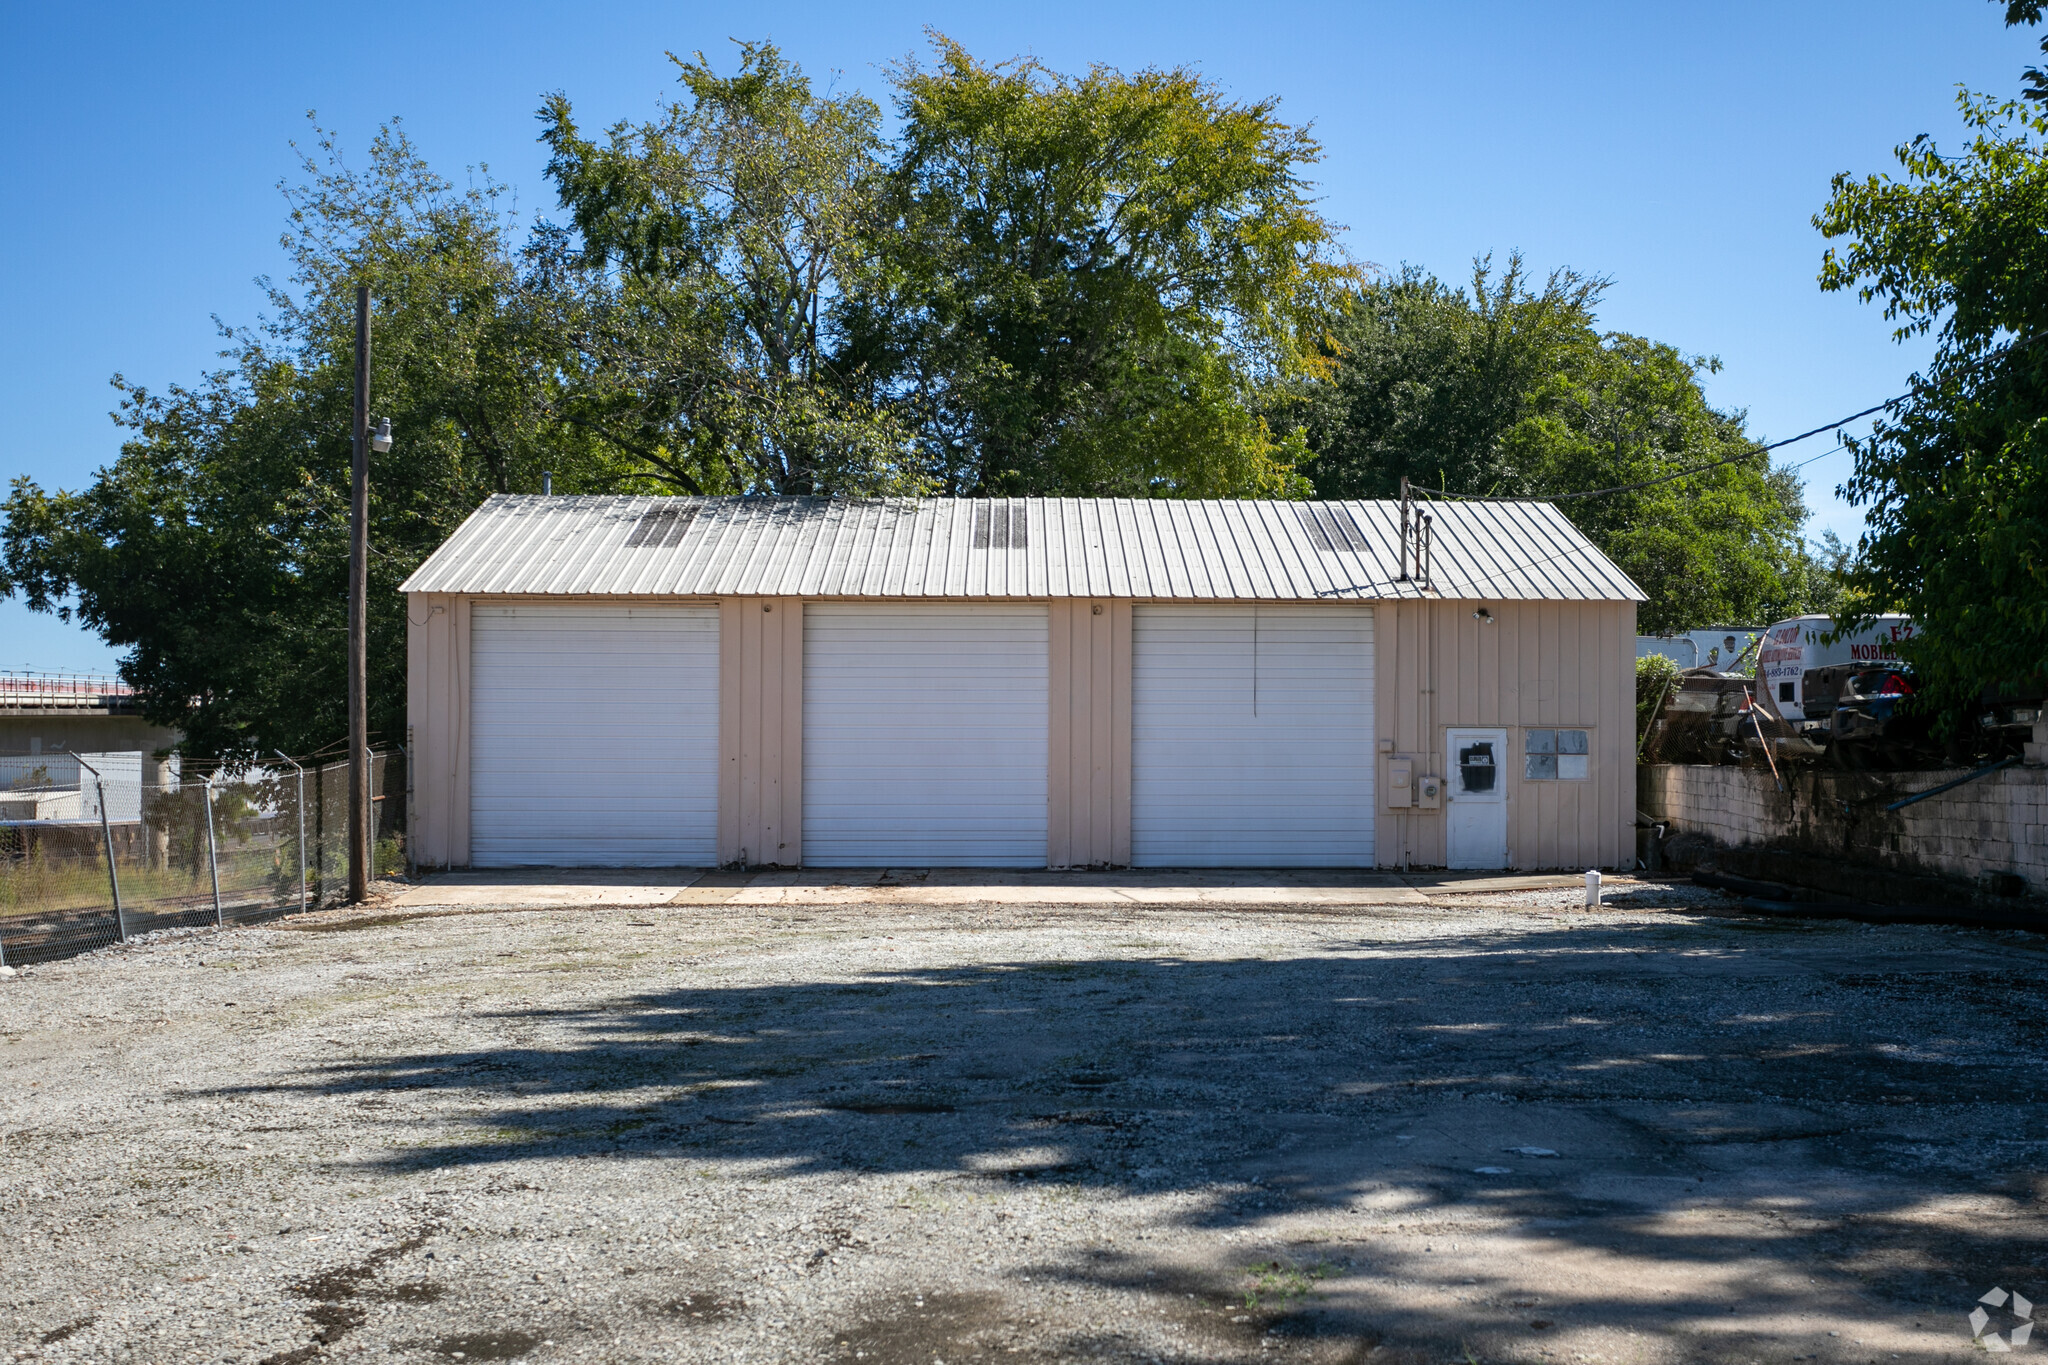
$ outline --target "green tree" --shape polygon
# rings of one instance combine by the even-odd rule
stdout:
[[[563,313],[520,278],[511,230],[490,183],[459,193],[430,171],[396,127],[378,134],[363,172],[350,173],[324,133],[289,199],[289,286],[269,288],[273,312],[262,326],[230,333],[225,366],[194,384],[154,393],[116,378],[127,436],[118,458],[82,490],[47,492],[24,478],[13,483],[0,548],[0,591],[84,622],[127,652],[121,670],[140,689],[150,719],[185,731],[185,753],[197,759],[251,760],[276,747],[305,754],[344,735],[344,657],[355,285],[369,283],[375,298],[374,408],[393,420],[399,448],[373,463],[369,610],[371,728],[381,743],[404,739],[404,624],[397,584],[489,492],[537,489],[544,462],[570,488],[615,486],[639,465],[555,416],[564,369]]]
[[[1863,610],[1902,609],[1921,623],[1908,652],[1938,695],[1957,700],[1990,685],[2023,686],[2048,674],[2048,345],[2048,176],[2048,111],[1966,93],[1958,101],[1972,137],[1960,153],[1945,154],[1925,134],[1896,149],[1901,176],[1838,177],[1816,224],[1831,241],[1819,279],[1823,288],[1882,302],[1899,340],[1933,334],[1937,353],[1868,437],[1853,442],[1857,466],[1844,494],[1866,510],[1866,527],[1851,574]],[[2040,7],[2016,3],[2008,21],[2032,22]]]
[[[1345,272],[1297,174],[1316,149],[1263,105],[1235,106],[1184,72],[1060,79],[1028,63],[992,70],[945,44],[942,71],[897,73],[908,123],[901,144],[884,145],[877,106],[855,95],[822,95],[770,45],[742,45],[737,73],[679,61],[684,94],[650,122],[586,140],[559,96],[541,111],[550,172],[570,222],[517,232],[492,181],[459,192],[429,169],[395,126],[377,136],[363,171],[350,173],[324,133],[288,199],[290,273],[261,325],[230,333],[224,366],[195,383],[153,392],[117,379],[126,437],[118,459],[79,491],[13,485],[0,544],[0,591],[86,622],[118,647],[153,719],[183,729],[191,758],[249,760],[277,747],[304,753],[341,735],[353,290],[368,283],[376,299],[375,409],[393,420],[401,447],[372,474],[371,726],[386,741],[403,735],[403,624],[395,586],[488,493],[536,488],[544,464],[562,489],[863,494],[941,491],[1290,492],[1289,448],[1257,415],[1267,386],[1316,362],[1301,341],[1319,293]],[[1000,210],[982,215],[960,195],[983,195]]]
[[[1662,654],[1650,654],[1637,658],[1635,665],[1635,696],[1637,748],[1640,755],[1655,723],[1670,696],[1679,687],[1681,670],[1675,661]]]
[[[1596,308],[1607,281],[1560,270],[1536,286],[1513,256],[1497,275],[1485,259],[1476,264],[1470,291],[1451,287],[1413,267],[1360,289],[1346,300],[1330,329],[1331,380],[1303,387],[1282,411],[1304,426],[1312,456],[1305,467],[1320,497],[1393,497],[1404,475],[1421,486],[1459,494],[1558,499],[1561,510],[1647,591],[1641,628],[1657,632],[1717,622],[1762,622],[1831,604],[1838,590],[1800,540],[1806,513],[1797,479],[1758,456],[1668,482],[1587,499],[1563,495],[1643,483],[1752,450],[1740,416],[1710,406],[1699,380],[1718,365],[1639,336],[1598,330]]]
[[[535,248],[552,256],[550,277],[577,294],[579,368],[570,409],[576,419],[640,454],[661,479],[683,492],[918,493],[932,486],[898,406],[879,398],[870,378],[842,364],[841,305],[863,241],[875,224],[882,151],[879,107],[859,94],[817,95],[802,72],[771,44],[742,44],[738,73],[720,77],[703,56],[675,60],[687,98],[667,104],[654,122],[615,125],[601,144],[579,134],[567,96],[554,95],[541,112],[551,176],[576,236],[542,233]]]
[[[935,66],[903,65],[893,73],[902,128],[886,184],[885,216],[870,235],[865,272],[845,300],[854,361],[916,409],[922,446],[948,491],[967,494],[1214,495],[1297,494],[1298,437],[1271,431],[1259,413],[1272,385],[1313,365],[1317,321],[1332,289],[1351,275],[1303,175],[1321,153],[1310,133],[1279,119],[1274,101],[1237,103],[1186,69],[1060,75],[1029,59],[989,66],[935,33]]]

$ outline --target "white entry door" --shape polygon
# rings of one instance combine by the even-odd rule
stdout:
[[[1357,604],[1138,604],[1133,619],[1132,860],[1138,866],[1239,867],[1369,867],[1374,864],[1373,613]]]
[[[808,867],[910,866],[1044,867],[1047,859],[1047,788],[1049,712],[1048,609],[1042,604],[813,602],[805,607],[803,734],[803,860]]]
[[[718,619],[714,606],[478,605],[471,616],[471,863],[476,867],[547,866],[709,866],[715,864],[718,772]]]
[[[1508,772],[1507,731],[1499,729],[1452,729],[1447,734],[1447,866],[1452,869],[1503,869],[1507,867],[1506,785]]]

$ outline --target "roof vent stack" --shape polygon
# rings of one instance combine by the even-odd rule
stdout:
[[[1400,483],[1401,522],[1400,526],[1401,556],[1399,581],[1410,581],[1410,551],[1412,500],[1408,476],[1402,475]]]

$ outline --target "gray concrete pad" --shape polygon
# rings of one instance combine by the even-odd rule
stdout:
[[[1581,886],[1583,874],[1493,875],[1324,871],[1196,871],[1156,870],[1056,872],[973,869],[879,868],[758,871],[512,869],[430,874],[389,901],[396,909],[687,905],[798,906],[909,904],[933,905],[1230,906],[1316,907],[1425,905],[1432,895],[1507,893]]]

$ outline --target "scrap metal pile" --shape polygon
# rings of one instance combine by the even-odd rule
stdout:
[[[1680,672],[1646,733],[1642,757],[1646,762],[1774,764],[1813,762],[1846,769],[1908,770],[2018,755],[2044,711],[2040,686],[2014,693],[1987,688],[1962,715],[1944,715],[1938,708],[1918,703],[1914,670],[1897,648],[1912,636],[1913,623],[1905,617],[1881,617],[1860,631],[1837,636],[1831,618],[1811,615],[1774,624],[1756,640],[1753,672],[1697,667]],[[1738,670],[1753,659],[1747,650],[1733,662]]]

